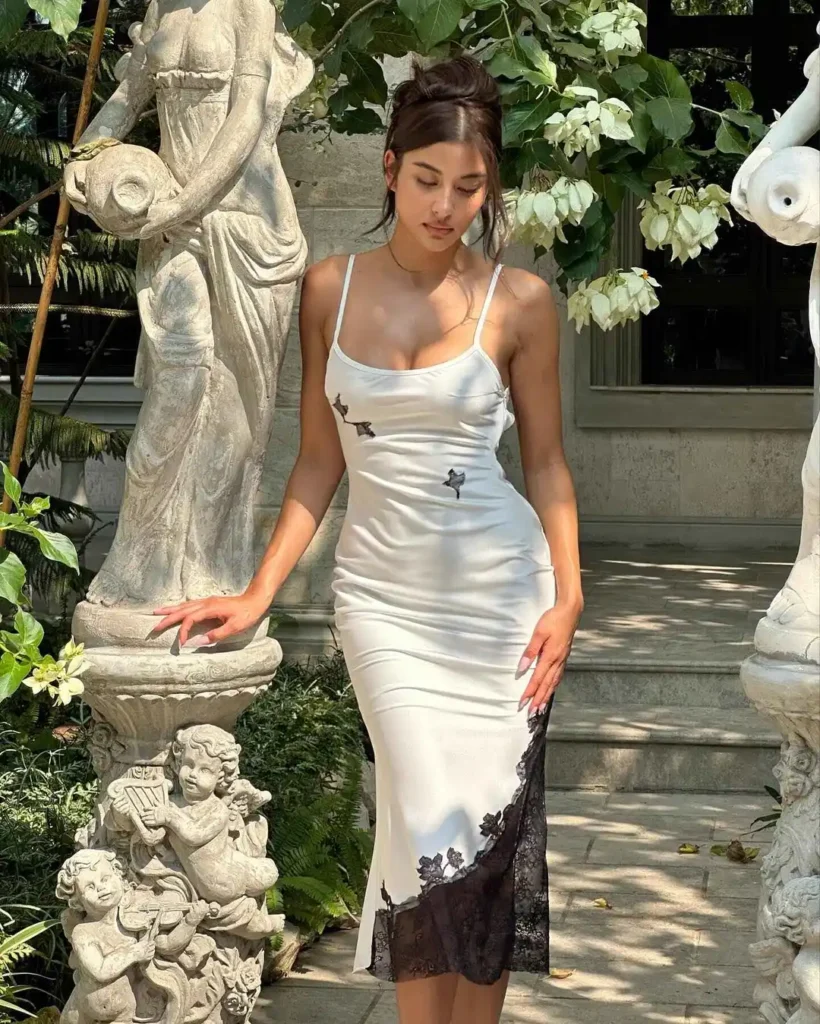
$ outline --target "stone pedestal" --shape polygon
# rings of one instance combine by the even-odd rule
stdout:
[[[258,811],[271,797],[240,776],[240,748],[231,735],[238,714],[268,685],[281,659],[280,645],[266,635],[266,620],[250,635],[233,637],[230,644],[179,651],[174,629],[159,637],[150,633],[158,619],[144,611],[104,608],[83,601],[74,612],[74,637],[87,645],[89,668],[85,674],[85,698],[94,711],[89,744],[101,787],[94,817],[77,834],[78,851],[62,866],[56,894],[68,902],[62,924],[72,944],[76,987],[63,1013],[66,1024],[116,1020],[125,1024],[240,1024],[247,1021],[261,985],[265,938],[284,927],[284,917],[267,913],[266,894],[279,876],[274,862],[266,857],[267,823]]]

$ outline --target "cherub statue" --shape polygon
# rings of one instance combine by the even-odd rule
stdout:
[[[132,1024],[137,1009],[133,985],[137,966],[150,963],[155,954],[155,942],[149,930],[140,938],[124,929],[118,917],[118,907],[127,890],[122,865],[111,851],[90,849],[78,851],[64,863],[58,877],[56,895],[69,903],[62,919],[65,932],[72,945],[71,966],[75,967],[74,975],[75,985],[61,1016],[62,1024],[91,1024],[97,1022]]]
[[[219,727],[205,724],[179,729],[172,747],[172,759],[179,792],[175,790],[168,801],[138,808],[137,812],[144,828],[143,838],[155,835],[157,843],[163,842],[171,847],[186,876],[201,899],[219,904],[222,909],[215,919],[204,924],[211,930],[224,930],[248,938],[260,938],[281,928],[281,915],[268,915],[259,900],[279,877],[274,861],[259,855],[249,855],[235,842],[231,832],[231,811],[224,798],[238,779],[240,747],[229,733]],[[134,804],[128,804],[123,796],[114,797],[114,809],[122,815],[134,815]]]
[[[771,898],[771,917],[776,934],[749,947],[753,961],[764,974],[776,979],[774,986],[778,994],[767,1001],[771,1015],[764,1013],[768,1020],[784,1021],[788,1024],[820,1024],[820,876],[812,875],[795,879],[776,889]],[[790,1015],[785,1005],[799,999],[798,1009]]]
[[[266,818],[257,811],[271,800],[271,792],[258,790],[249,780],[240,778],[233,783],[224,799],[231,813],[230,831],[237,849],[251,857],[263,857],[266,851],[268,836],[268,823]]]

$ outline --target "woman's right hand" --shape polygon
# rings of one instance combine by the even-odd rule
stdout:
[[[153,614],[165,616],[154,628],[152,632],[159,632],[177,623],[181,623],[178,635],[179,646],[183,647],[188,641],[190,631],[196,623],[216,619],[220,625],[192,638],[190,646],[201,646],[214,643],[247,630],[259,621],[267,612],[270,602],[252,594],[245,593],[238,596],[217,596],[183,602],[179,604],[154,609]]]

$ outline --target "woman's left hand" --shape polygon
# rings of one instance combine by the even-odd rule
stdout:
[[[518,671],[526,670],[534,658],[538,659],[529,682],[522,695],[519,707],[530,701],[530,713],[534,713],[547,703],[560,682],[570,653],[575,632],[583,609],[575,604],[563,604],[559,602],[543,614],[536,625],[532,637],[523,654]]]

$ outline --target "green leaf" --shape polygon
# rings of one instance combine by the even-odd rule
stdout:
[[[652,131],[652,121],[645,104],[642,100],[632,99],[633,116],[631,122],[633,137],[628,143],[640,152],[645,154]]]
[[[499,5],[499,0],[467,0],[467,6],[473,10],[485,10]]]
[[[374,37],[372,25],[373,20],[370,11],[363,16],[356,18],[351,25],[347,34],[347,41],[351,48],[361,51],[370,50]]]
[[[752,94],[748,88],[740,82],[733,80],[727,80],[724,83],[734,105],[740,111],[751,111],[753,106],[753,98]]]
[[[42,553],[48,558],[66,565],[79,572],[77,552],[72,541],[64,535],[55,532],[36,529],[34,535],[38,541]]]
[[[382,69],[375,59],[369,55],[359,51],[347,50],[344,54],[342,60],[342,70],[346,74],[353,89],[364,99],[375,104],[384,105],[387,100],[387,89]]]
[[[620,67],[611,72],[611,76],[618,86],[625,91],[632,91],[642,85],[648,79],[648,71],[639,65],[634,63],[620,65]]]
[[[48,21],[53,31],[58,35],[67,40],[69,35],[77,26],[79,19],[82,4],[82,0],[28,0],[29,6]]]
[[[685,175],[693,170],[697,162],[693,156],[680,147],[669,147],[654,156],[641,173],[645,179],[652,182]]]
[[[540,128],[552,112],[554,101],[547,96],[537,101],[520,104],[509,110],[504,119],[503,128],[505,145],[519,137],[523,132]]]
[[[20,609],[17,612],[14,618],[14,625],[20,639],[21,646],[25,648],[38,648],[44,636],[44,631],[42,626],[30,613]]]
[[[616,172],[610,174],[609,177],[618,183],[621,184],[632,193],[637,196],[644,199],[650,199],[653,194],[652,190],[640,176],[637,172]]]
[[[746,156],[749,152],[749,147],[741,132],[733,125],[729,123],[724,119],[721,119],[721,123],[716,135],[716,146],[719,151],[726,154],[736,154]]]
[[[308,23],[319,0],[287,0],[282,10],[281,16],[285,26],[290,32],[301,26]]]
[[[17,661],[11,653],[5,652],[0,659],[0,701],[10,697],[21,685],[23,680],[31,673],[31,662],[26,658],[21,663]]]
[[[535,26],[544,32],[552,32],[552,24],[549,18],[543,10],[539,0],[517,0],[517,4],[531,19]]]
[[[517,41],[519,47],[533,68],[541,74],[549,85],[554,86],[557,78],[557,69],[555,63],[543,49],[537,39],[531,35],[519,37]]]
[[[768,126],[765,124],[760,116],[752,112],[732,109],[727,109],[722,112],[722,116],[727,120],[735,124],[747,129],[752,137],[759,138],[763,137],[768,131]]]
[[[625,192],[625,186],[613,175],[590,168],[588,172],[589,182],[598,194],[607,204],[614,213],[620,208]],[[593,221],[588,219],[595,209],[597,216],[601,217],[600,203],[595,202],[589,209],[582,222],[583,226],[589,226]]]
[[[648,72],[644,87],[649,94],[656,97],[663,97],[685,101],[691,105],[692,97],[689,87],[675,66],[669,62],[643,52],[636,58],[636,62]]]
[[[23,945],[52,927],[58,922],[51,920],[49,921],[37,922],[24,928],[0,943],[0,959],[4,958],[11,951]]]
[[[12,37],[22,26],[29,11],[28,3],[24,0],[0,0],[0,42],[4,42]]]
[[[426,50],[432,49],[436,44],[450,36],[457,26],[463,14],[463,3],[459,0],[429,0],[422,5],[423,9],[417,22],[413,19],[418,36]]]
[[[522,79],[535,86],[552,85],[554,80],[542,73],[528,67],[509,54],[499,51],[492,59],[487,66],[488,71],[495,77],[501,76],[514,80]]]
[[[325,72],[330,78],[337,79],[340,77],[342,70],[342,61],[346,51],[343,41],[333,47],[333,48],[325,57],[322,63]]]
[[[646,110],[655,128],[666,138],[673,142],[682,139],[692,130],[691,103],[685,100],[667,97],[656,97],[646,102]]]
[[[12,500],[15,506],[19,505],[22,489],[20,483],[11,473],[8,467],[5,463],[0,463],[2,466],[4,485],[4,490]]]
[[[17,555],[5,549],[0,549],[0,597],[15,605],[19,603],[20,593],[25,582],[26,572],[25,567]]]
[[[335,127],[339,132],[350,134],[367,134],[382,131],[384,127],[381,119],[375,111],[369,108],[355,108],[346,111],[338,121]]]
[[[376,19],[370,24],[373,31],[373,39],[371,44],[372,52],[398,57],[404,56],[413,50],[418,41],[410,23],[399,14],[393,16]]]

